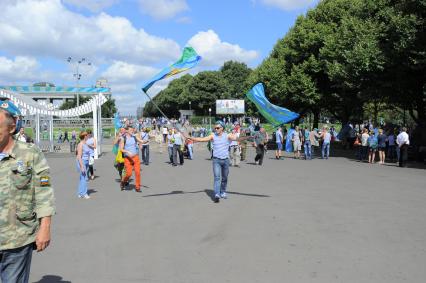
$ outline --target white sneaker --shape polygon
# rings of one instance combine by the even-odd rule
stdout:
[[[87,194],[82,197],[82,198],[86,199],[90,199],[90,196]]]

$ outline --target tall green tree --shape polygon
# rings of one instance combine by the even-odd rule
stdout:
[[[115,100],[111,98],[109,98],[101,107],[102,117],[105,118],[112,118],[117,111],[116,105],[115,104]],[[61,110],[65,110],[77,107],[77,101],[76,103],[77,98],[75,94],[74,98],[66,101],[58,108]],[[85,103],[91,99],[90,97],[84,97],[80,95],[79,100],[80,105],[81,105]],[[90,113],[80,116],[82,118],[91,118],[93,114],[90,111]]]

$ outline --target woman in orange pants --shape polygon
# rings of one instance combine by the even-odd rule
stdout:
[[[141,180],[140,161],[138,153],[138,142],[141,144],[147,143],[136,136],[138,135],[134,135],[134,130],[131,126],[126,128],[126,133],[121,139],[120,144],[120,148],[123,153],[124,160],[124,164],[126,171],[126,175],[122,179],[120,185],[121,190],[124,190],[125,185],[129,180],[132,175],[133,169],[135,173],[135,192],[141,192]]]

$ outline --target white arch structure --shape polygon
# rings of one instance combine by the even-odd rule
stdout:
[[[93,98],[78,107],[66,110],[59,110],[54,107],[53,104],[40,103],[35,101],[31,98],[25,96],[25,95],[7,90],[0,89],[0,97],[4,97],[10,99],[21,111],[23,116],[35,115],[36,129],[36,137],[35,142],[38,146],[40,142],[40,116],[48,116],[50,120],[49,134],[50,140],[50,150],[53,151],[53,116],[62,117],[76,117],[93,112],[93,135],[97,138],[98,144],[97,148],[95,151],[95,158],[96,160],[101,152],[101,139],[102,135],[101,114],[101,107],[108,99],[100,92],[94,95]]]

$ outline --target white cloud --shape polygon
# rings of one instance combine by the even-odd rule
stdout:
[[[281,9],[287,11],[300,9],[308,7],[317,2],[319,0],[260,0],[263,4]]]
[[[245,50],[239,46],[239,45],[221,41],[218,35],[212,30],[198,32],[196,35],[195,35],[188,41],[188,45],[192,46],[197,52],[197,53],[203,57],[202,64],[209,66],[220,66],[226,61],[230,60],[239,61],[247,63],[259,57],[259,52],[252,50]]]
[[[110,83],[120,83],[138,82],[142,83],[143,81],[148,79],[157,73],[159,71],[156,69],[148,66],[136,65],[121,61],[116,61],[111,65],[102,73],[102,77],[106,77]]]
[[[119,0],[63,0],[63,2],[74,6],[80,8],[84,8],[88,10],[93,12],[97,12],[102,11],[102,10],[115,4]]]
[[[140,5],[142,12],[149,15],[158,20],[163,20],[172,18],[176,15],[184,11],[190,10],[186,1],[187,0],[139,0]]]
[[[28,0],[15,3],[9,1],[7,6],[3,1],[2,8],[2,17],[0,17],[0,49],[13,55],[41,56],[52,57],[63,60],[69,56],[76,57],[85,57],[98,62],[109,62],[115,60],[138,62],[157,62],[163,60],[168,60],[178,57],[180,52],[180,47],[175,41],[151,35],[144,30],[135,28],[128,19],[121,17],[114,17],[104,13],[90,17],[68,11],[59,0]]]
[[[4,57],[0,57],[0,82],[4,84],[17,83],[22,82],[35,81],[39,81],[46,78],[48,75],[45,73],[40,72],[40,64],[35,58],[23,56],[18,56],[13,59],[11,59]]]

